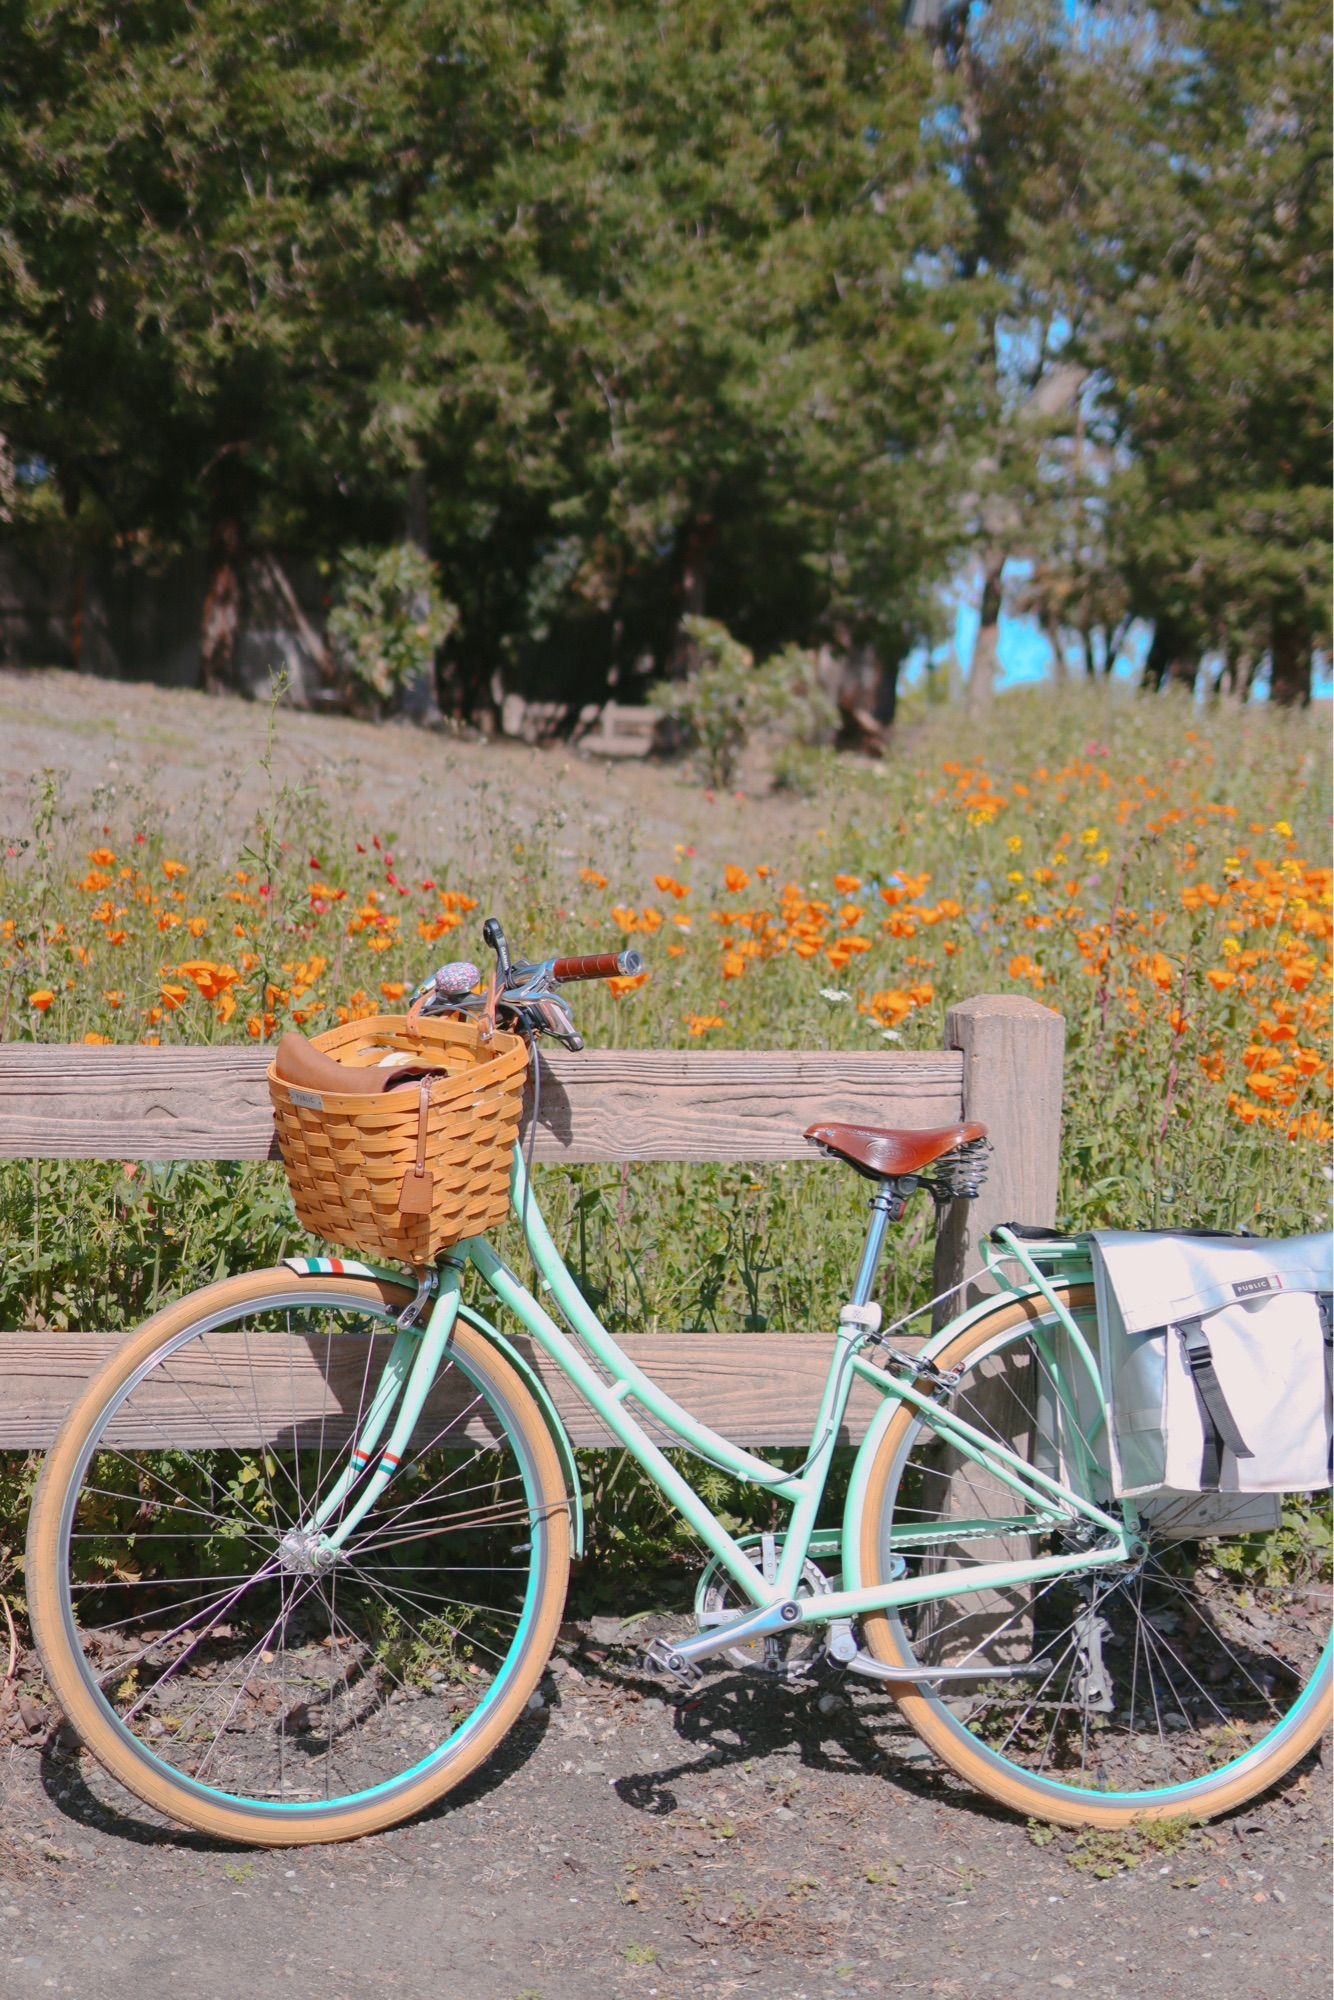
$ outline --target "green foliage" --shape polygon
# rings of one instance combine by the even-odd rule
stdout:
[[[1334,1555],[1328,1511],[1319,1505],[1310,1507],[1291,1500],[1283,1506],[1279,1529],[1276,1533],[1239,1537],[1209,1545],[1209,1559],[1226,1572],[1248,1578],[1263,1589],[1300,1589],[1329,1576]]]
[[[1331,189],[1328,123],[1330,37],[1327,13],[1311,0],[1275,9],[1257,0],[1228,8],[1178,3],[1165,12],[1163,41],[1107,135],[1117,209],[1100,248],[1106,305],[1090,351],[1106,372],[1110,423],[1125,460],[1111,491],[1109,535],[1138,607],[1153,611],[1172,636],[1162,666],[1218,644],[1235,670],[1271,651],[1273,695],[1290,702],[1308,694],[1311,650],[1329,634],[1329,396]]]
[[[1177,1856],[1188,1846],[1195,1832],[1195,1823],[1188,1817],[1178,1816],[1146,1822],[1141,1825],[1123,1829],[1090,1828],[1076,1834],[1067,1851],[1066,1858],[1068,1866],[1097,1880],[1109,1880],[1144,1863]]]
[[[753,655],[719,621],[687,616],[682,625],[697,658],[687,679],[657,683],[650,691],[650,698],[676,726],[682,748],[693,753],[703,782],[720,790],[731,786],[742,751],[753,734],[762,728],[795,753],[831,742],[838,712],[820,683],[814,654],[791,644],[757,669]],[[779,780],[780,787],[799,788],[796,757]]]
[[[692,616],[684,621],[684,629],[698,653],[698,664],[685,680],[660,683],[650,690],[650,698],[678,727],[684,747],[695,755],[703,782],[719,789],[730,787],[736,766],[760,711],[760,688],[751,651],[740,643],[717,621]]]
[[[832,745],[838,724],[838,709],[821,681],[816,654],[812,650],[789,644],[765,663],[761,671],[763,685],[760,697],[764,726],[782,740],[805,750]]]
[[[1202,647],[1221,646],[1242,679],[1269,652],[1277,694],[1301,698],[1313,648],[1327,634],[1328,26],[1312,0],[1072,9],[1052,0],[940,9],[936,46],[892,9],[837,0],[791,9],[629,0],[426,0],[408,10],[390,0],[202,0],[104,18],[78,7],[11,9],[0,125],[0,521],[150,570],[173,552],[207,546],[214,579],[268,545],[322,557],[397,537],[411,484],[463,629],[448,662],[459,708],[484,700],[497,669],[563,695],[675,659],[683,603],[722,621],[761,659],[789,641],[872,647],[890,681],[915,644],[941,636],[941,584],[973,561],[996,580],[1007,555],[1029,559],[1025,604],[1095,664],[1109,658],[1132,613],[1156,620],[1175,669],[1192,678]]]
[[[436,566],[410,542],[399,542],[385,548],[348,548],[338,558],[338,602],[329,617],[329,631],[340,663],[356,687],[382,709],[391,707],[396,696],[422,676],[433,673],[437,654],[457,624],[457,610],[440,593]]]

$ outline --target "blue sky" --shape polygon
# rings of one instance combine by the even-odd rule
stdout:
[[[1000,623],[999,646],[1000,671],[998,684],[1002,689],[1040,681],[1050,676],[1053,649],[1032,618],[1011,616],[1003,612]],[[934,650],[936,665],[946,664],[952,652],[964,676],[971,663],[979,625],[977,593],[971,579],[964,577],[947,594],[947,602],[957,607],[953,638]],[[1132,683],[1138,679],[1151,636],[1151,626],[1138,622],[1129,633],[1114,678]],[[1317,660],[1312,689],[1316,698],[1329,698],[1334,691],[1329,659]],[[927,657],[924,652],[909,661],[903,684],[909,688],[921,679]],[[1026,565],[1007,565],[1007,579],[1020,580]],[[1082,673],[1082,663],[1071,662],[1072,676]]]

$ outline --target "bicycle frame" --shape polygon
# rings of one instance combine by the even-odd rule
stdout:
[[[1127,1560],[1132,1535],[1120,1521],[949,1410],[911,1381],[871,1364],[859,1351],[870,1337],[866,1327],[840,1320],[805,1462],[792,1473],[746,1450],[694,1417],[637,1367],[590,1308],[549,1234],[517,1153],[510,1194],[540,1281],[571,1331],[567,1333],[482,1237],[462,1242],[442,1260],[438,1294],[425,1327],[401,1323],[375,1404],[366,1416],[347,1469],[321,1503],[310,1526],[324,1528],[377,1455],[376,1469],[326,1540],[336,1548],[368,1513],[392,1479],[440,1367],[462,1305],[462,1280],[470,1267],[531,1335],[699,1537],[753,1609],[679,1647],[681,1655],[713,1653],[731,1640],[967,1593],[1011,1589],[1073,1571]],[[1010,1518],[950,1521],[951,1543],[1011,1526],[1055,1525],[1077,1514],[1101,1539],[1101,1546],[1013,1562],[978,1562],[976,1568],[864,1585],[859,1575],[858,1530],[872,1460],[887,1423],[903,1403],[927,1413],[949,1445],[1011,1490],[1028,1511]],[[691,1453],[787,1503],[790,1513],[775,1576],[768,1580],[634,1413],[632,1403]],[[885,1399],[858,1453],[845,1505],[842,1531],[843,1587],[813,1595],[797,1595],[854,1378],[869,1384]],[[882,1213],[874,1220],[854,1290],[854,1304],[868,1299],[888,1219]],[[1020,1256],[1038,1283],[1016,1295],[1044,1294],[1076,1338],[1075,1357],[1095,1368],[1085,1342],[1029,1259]],[[992,1298],[951,1321],[930,1343],[928,1355],[997,1303]],[[1058,1355],[1044,1354],[1060,1396],[1067,1394]],[[896,1548],[940,1530],[900,1528]],[[497,1331],[469,1307],[468,1318],[495,1338]]]

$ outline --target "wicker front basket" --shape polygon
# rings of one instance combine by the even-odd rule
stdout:
[[[339,1246],[417,1266],[429,1263],[445,1248],[497,1225],[507,1214],[513,1151],[519,1130],[528,1051],[521,1038],[497,1029],[488,1043],[472,1021],[375,1017],[313,1036],[313,1046],[344,1064],[362,1068],[378,1065],[394,1050],[410,1055],[415,1066],[449,1072],[433,1078],[426,1117],[424,1163],[429,1176],[430,1213],[404,1213],[399,1204],[404,1182],[418,1160],[420,1089],[405,1086],[377,1097],[297,1090],[267,1070],[276,1128],[299,1219],[308,1230]]]

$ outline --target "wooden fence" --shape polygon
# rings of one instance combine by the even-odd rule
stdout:
[[[540,1162],[777,1161],[811,1159],[803,1128],[827,1120],[922,1129],[973,1118],[987,1124],[995,1150],[980,1198],[952,1205],[937,1240],[935,1290],[953,1283],[978,1264],[978,1239],[998,1221],[1052,1222],[1057,1190],[1064,1035],[1062,1018],[1031,1000],[1013,995],[972,999],[948,1013],[946,1050],[939,1053],[861,1053],[544,1051],[535,1158]],[[242,1046],[156,1048],[4,1044],[0,1046],[0,1159],[263,1160],[276,1154],[265,1076],[269,1050]],[[828,1332],[641,1335],[624,1341],[630,1355],[701,1418],[740,1440],[769,1446],[807,1441],[828,1363]],[[0,1450],[45,1446],[88,1371],[124,1336],[100,1331],[0,1330]],[[533,1355],[579,1445],[606,1443],[608,1435],[543,1356]],[[871,1398],[859,1396],[849,1410],[848,1436],[856,1437],[870,1414]],[[862,1200],[865,1186],[845,1167],[827,1167],[846,1176],[848,1201]]]

